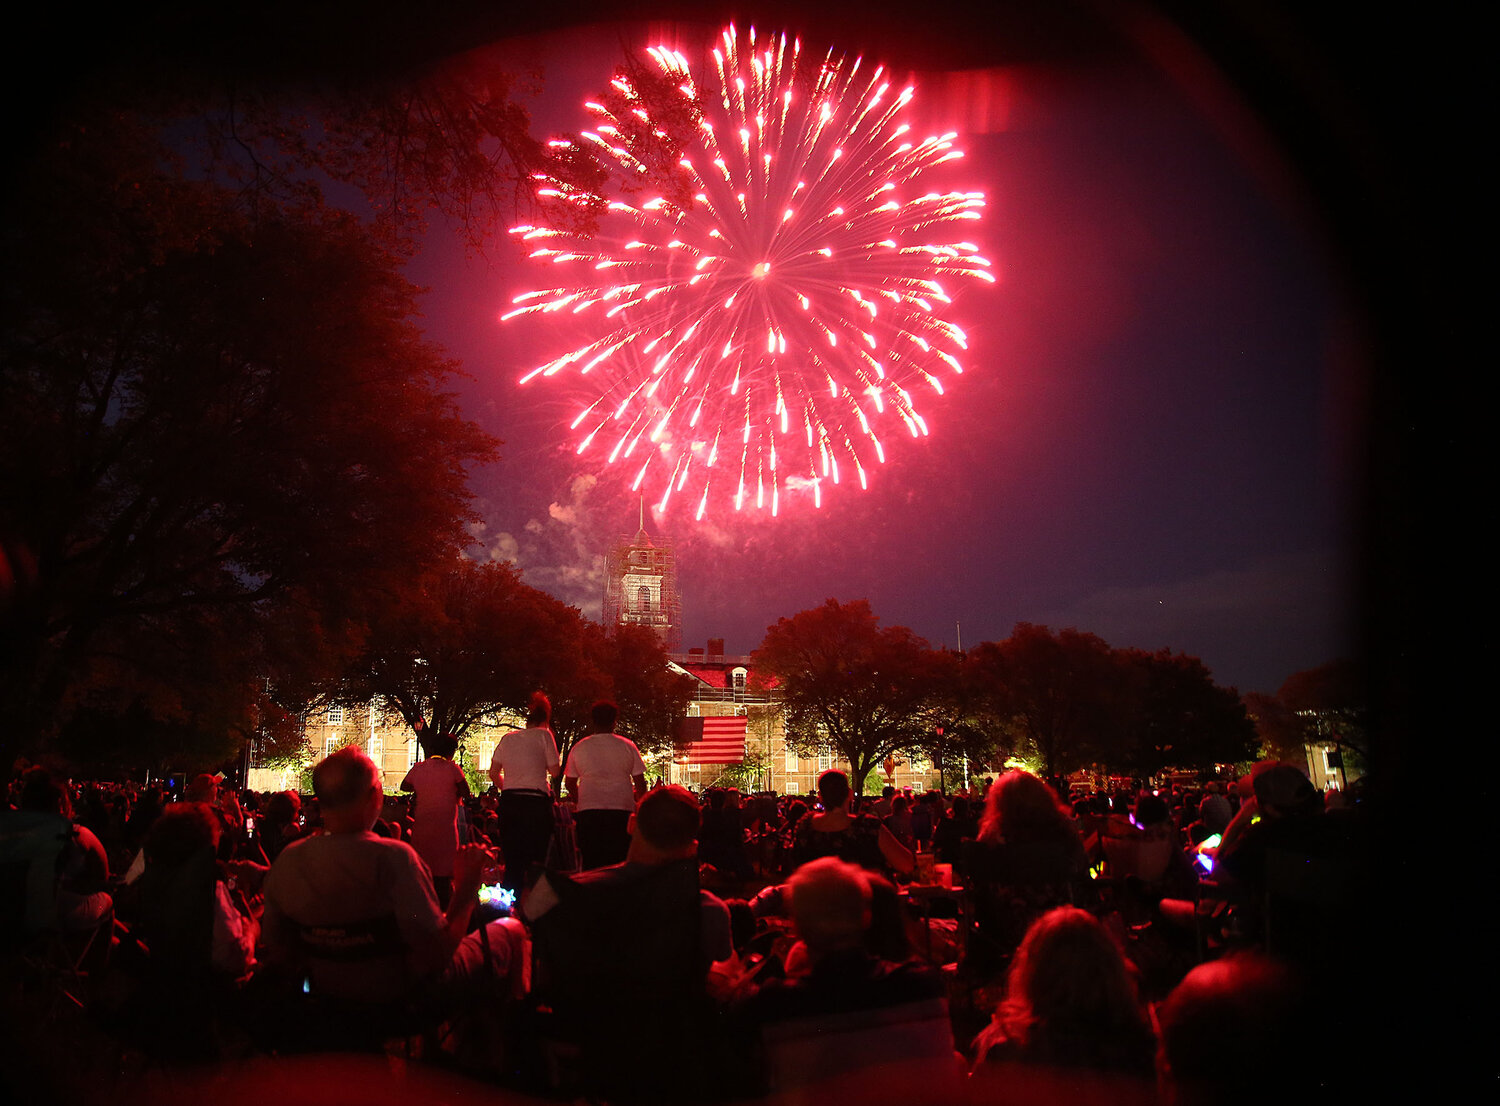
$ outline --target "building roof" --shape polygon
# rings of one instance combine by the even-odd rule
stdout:
[[[719,689],[729,689],[733,688],[732,675],[736,669],[744,668],[749,674],[754,672],[750,656],[705,656],[701,654],[675,654],[670,658],[673,664],[686,673],[694,677],[707,686]],[[770,686],[775,687],[774,679]]]

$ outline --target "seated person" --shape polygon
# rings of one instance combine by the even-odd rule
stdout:
[[[1306,989],[1285,965],[1257,954],[1239,953],[1200,965],[1189,972],[1157,1010],[1160,1038],[1157,1066],[1160,1102],[1175,1106],[1255,1106],[1272,1100],[1292,1106],[1306,1106],[1331,1101],[1358,1101],[1362,1098],[1330,1093],[1327,1053],[1306,1047],[1307,1040],[1322,1040],[1335,1056],[1349,1029],[1322,1015]],[[1359,1065],[1332,1071],[1345,1084]],[[1372,1070],[1390,1072],[1384,1065],[1374,1065]]]
[[[1145,891],[1185,898],[1193,897],[1197,881],[1190,856],[1179,844],[1179,836],[1166,802],[1158,796],[1142,791],[1129,818],[1111,816],[1098,842],[1105,857],[1104,876],[1115,881],[1139,881]]]
[[[695,1094],[694,1080],[676,1068],[668,1073],[642,1059],[655,1048],[672,1047],[675,1055],[700,1055],[690,1044],[704,1027],[709,966],[733,955],[729,911],[721,900],[699,887],[696,843],[699,821],[698,803],[686,789],[671,785],[650,790],[640,799],[628,822],[630,840],[625,862],[572,875],[550,872],[541,876],[522,900],[522,914],[533,931],[536,953],[535,994],[552,1012],[550,1035],[577,1046],[581,1063],[576,1073],[590,1091],[625,1099]]]
[[[268,862],[274,861],[287,844],[302,835],[302,828],[299,822],[301,807],[301,796],[295,791],[284,791],[271,794],[266,801],[264,812],[257,834],[257,838]]]
[[[145,840],[145,869],[137,885],[137,930],[151,952],[153,966],[162,978],[175,979],[213,975],[233,980],[246,975],[254,965],[255,922],[235,901],[215,862],[221,825],[211,809],[202,801],[172,804],[153,825]]]
[[[699,841],[699,855],[702,863],[712,865],[724,878],[740,882],[751,882],[756,875],[746,846],[742,808],[736,791],[711,787],[705,794],[706,803],[702,811]]]
[[[914,858],[911,850],[901,844],[876,815],[853,815],[851,808],[853,796],[847,774],[835,769],[823,772],[818,779],[818,795],[824,811],[806,816],[798,822],[791,851],[794,866],[799,867],[815,859],[832,856],[874,871],[908,875],[914,870]]]
[[[939,863],[958,864],[961,860],[963,840],[973,840],[978,832],[978,823],[971,813],[969,800],[961,795],[953,798],[951,810],[934,824],[932,847]]]
[[[958,1070],[942,975],[915,961],[893,963],[870,953],[866,940],[872,917],[869,876],[862,868],[828,856],[801,867],[788,882],[792,917],[807,960],[806,970],[796,977],[770,980],[736,1007],[735,1020],[748,1043],[763,1050],[761,1081],[772,1090],[783,1090],[888,1062],[933,1066],[927,1071],[938,1079],[954,1079]]]
[[[113,899],[106,889],[110,873],[106,851],[97,836],[86,827],[74,821],[71,800],[67,791],[45,768],[35,768],[27,774],[21,789],[19,809],[24,812],[59,816],[69,822],[71,829],[58,862],[59,880],[56,893],[56,924],[65,933],[86,934],[99,929],[107,938],[113,915]],[[108,940],[101,940],[95,947],[94,957],[108,956]]]
[[[1010,1064],[1139,1080],[1138,1097],[1147,1098],[1154,1071],[1155,1038],[1128,965],[1105,928],[1088,913],[1073,907],[1058,907],[1034,922],[1012,961],[1007,977],[1006,994],[992,1021],[975,1042],[976,1076],[1009,1078],[998,1073]]]
[[[347,747],[328,756],[314,768],[314,789],[322,813],[323,831],[285,846],[265,878],[260,958],[266,968],[312,993],[348,1003],[385,1007],[456,989],[503,995],[508,976],[520,977],[519,923],[501,918],[465,936],[488,854],[477,844],[460,847],[455,864],[453,897],[446,913],[439,909],[430,874],[409,844],[371,832],[384,800],[376,766],[357,748]]]
[[[1362,838],[1362,821],[1352,813],[1327,814],[1323,799],[1300,769],[1286,763],[1257,766],[1252,779],[1253,797],[1245,802],[1216,854],[1213,877],[1237,905],[1246,928],[1276,953],[1312,966],[1324,960],[1336,946],[1329,935],[1358,929],[1369,878]]]
[[[975,929],[971,936],[964,965],[966,975],[988,980],[1000,974],[1033,921],[1055,906],[1088,904],[1094,895],[1085,850],[1069,810],[1061,805],[1051,787],[1026,771],[1013,770],[1006,773],[990,788],[978,838],[964,854],[965,878],[972,890]]]
[[[1221,834],[1226,830],[1233,816],[1233,811],[1228,799],[1222,793],[1218,782],[1209,782],[1204,789],[1204,794],[1197,808],[1198,820],[1203,825],[1206,835]]]

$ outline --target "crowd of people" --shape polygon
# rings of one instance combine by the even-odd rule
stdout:
[[[45,889],[55,931],[73,941],[85,974],[136,981],[111,1008],[147,1052],[212,1059],[230,1046],[271,1053],[402,1046],[531,1093],[594,1101],[733,1100],[876,1078],[887,1069],[935,1088],[988,1087],[1002,1100],[1078,1101],[1082,1086],[1119,1101],[1232,1102],[1265,1095],[1222,1057],[1278,1054],[1278,1099],[1311,1100],[1331,1076],[1302,1056],[1310,969],[1354,904],[1363,854],[1360,811],[1341,794],[1320,795],[1297,768],[1275,763],[1198,787],[1072,795],[1019,769],[960,794],[897,792],[861,804],[842,771],[824,772],[813,796],[783,796],[649,783],[638,749],[617,733],[614,705],[598,704],[592,733],[560,758],[544,696],[535,696],[525,724],[496,746],[486,793],[471,795],[451,735],[421,733],[425,756],[401,783],[407,796],[386,796],[377,767],[355,747],[337,750],[314,767],[312,794],[235,792],[202,775],[175,796],[160,785],[70,784],[37,767],[11,783],[7,826],[42,827],[58,844],[38,853],[56,877]]]

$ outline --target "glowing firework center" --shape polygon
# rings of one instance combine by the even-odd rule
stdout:
[[[663,511],[675,494],[694,502],[700,519],[712,501],[779,512],[783,495],[801,491],[819,506],[827,486],[852,480],[866,487],[870,465],[885,462],[884,432],[928,433],[916,397],[960,373],[966,334],[944,316],[951,278],[994,280],[975,243],[956,238],[984,205],[983,193],[929,191],[924,174],[961,155],[952,133],[919,139],[901,118],[914,89],[891,87],[883,69],[829,55],[814,59],[784,35],[757,42],[753,28],[743,43],[732,25],[724,32],[708,76],[694,74],[683,54],[664,47],[649,48],[652,81],[665,79],[674,115],[689,118],[676,166],[687,182],[682,203],[627,190],[611,200],[597,239],[527,224],[511,231],[534,245],[531,257],[566,269],[570,283],[518,295],[504,319],[544,312],[567,312],[596,337],[523,376],[523,382],[571,370],[593,385],[573,425],[580,454],[592,450],[634,470],[632,489],[646,489]],[[580,139],[636,180],[648,178],[646,145],[671,139],[652,117],[653,96],[618,76],[609,104],[588,104],[598,123]],[[538,191],[545,200],[593,206],[607,201],[544,173]]]

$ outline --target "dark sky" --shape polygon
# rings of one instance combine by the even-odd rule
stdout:
[[[894,443],[868,492],[838,489],[818,512],[797,505],[779,516],[718,514],[696,524],[680,502],[647,525],[678,549],[687,646],[724,636],[729,652],[750,652],[771,622],[829,598],[868,598],[879,616],[948,646],[1004,638],[1018,620],[1091,630],[1117,646],[1166,647],[1201,656],[1221,683],[1272,692],[1288,674],[1348,653],[1351,574],[1347,545],[1354,500],[1359,327],[1347,308],[1322,233],[1293,172],[1235,92],[1183,39],[1148,31],[1136,41],[961,71],[931,69],[931,50],[910,61],[895,50],[880,60],[917,76],[916,113],[959,132],[967,154],[945,186],[984,189],[990,204],[976,236],[1003,279],[960,296],[952,313],[972,339],[962,383],[924,406],[931,437]],[[496,322],[512,296],[548,280],[505,247],[475,260],[455,237],[435,233],[413,271],[429,291],[425,325],[466,365],[465,408],[505,442],[501,463],[476,476],[487,555],[515,560],[529,581],[597,614],[605,549],[636,525],[637,500],[568,443],[566,389],[516,383],[545,353],[523,321]],[[582,102],[604,87],[624,39],[651,44],[672,28],[618,24],[550,32],[497,46],[500,62],[541,65],[545,88],[532,113],[541,131],[586,127]],[[713,25],[681,25],[675,33],[713,32]]]
[[[1382,61],[1399,42],[1406,73],[1428,73],[1417,25],[1364,14],[1357,22],[1261,0],[1232,5],[1035,0],[911,5],[764,2],[754,22],[869,56],[917,79],[916,114],[959,131],[967,155],[949,186],[983,188],[990,204],[975,236],[1003,279],[959,296],[952,313],[972,338],[963,382],[923,408],[932,436],[894,445],[868,493],[834,494],[817,513],[797,507],[774,519],[717,515],[696,526],[680,511],[647,523],[679,549],[686,646],[723,636],[731,653],[752,651],[771,622],[828,599],[868,598],[877,614],[945,645],[1003,638],[1019,619],[1093,631],[1117,646],[1167,647],[1201,656],[1221,683],[1271,692],[1291,673],[1358,649],[1357,615],[1394,665],[1409,624],[1402,522],[1409,500],[1407,369],[1393,364],[1429,338],[1410,273],[1425,271],[1400,189],[1411,176],[1386,153],[1435,146],[1441,130],[1410,125],[1423,100]],[[375,75],[489,43],[502,64],[543,70],[542,93],[531,109],[538,131],[577,130],[588,121],[581,103],[605,85],[623,44],[717,31],[718,22],[668,24],[714,11],[751,23],[747,6],[667,0],[579,0],[565,9],[480,0],[412,7],[378,3],[199,5],[180,0],[141,14],[112,9],[77,28],[60,12],[33,37],[44,77],[11,72],[13,101],[37,104],[14,141],[44,134],[81,73],[125,71],[151,79],[244,73],[258,83]],[[571,453],[562,391],[516,384],[542,353],[524,326],[497,322],[513,294],[543,283],[507,245],[474,259],[454,233],[435,230],[411,271],[426,286],[425,327],[465,365],[464,408],[505,441],[500,462],[473,477],[484,524],[476,550],[518,562],[528,581],[597,614],[608,544],[635,529],[636,501]]]

